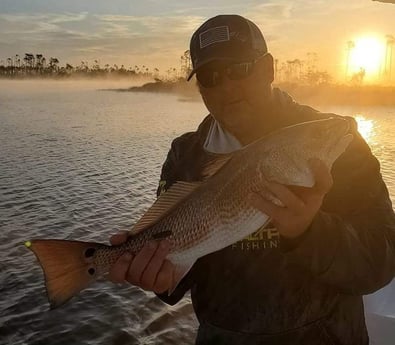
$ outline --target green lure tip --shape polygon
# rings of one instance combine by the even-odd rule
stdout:
[[[32,244],[31,241],[27,241],[23,244],[28,248],[30,248]]]

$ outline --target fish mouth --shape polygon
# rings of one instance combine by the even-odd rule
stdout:
[[[332,140],[332,145],[330,146],[336,146],[336,143],[341,140],[349,134],[350,129],[350,125],[349,121],[346,120],[341,118],[330,118],[330,122],[329,120],[328,125],[326,128],[326,131],[328,135]]]
[[[329,145],[327,153],[329,157],[335,159],[343,152],[344,152],[352,140],[354,136],[349,132],[351,127],[349,121],[343,119],[339,119],[339,121],[335,121],[329,126],[331,127],[327,129],[332,132],[332,145]]]
[[[330,122],[328,130],[335,133],[339,133],[339,136],[344,136],[349,132],[350,128],[350,123],[346,119],[338,118],[330,118],[331,121]]]

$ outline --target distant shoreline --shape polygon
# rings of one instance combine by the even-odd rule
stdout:
[[[357,86],[337,85],[333,84],[312,86],[285,83],[273,85],[287,92],[298,102],[301,103],[327,105],[348,105],[395,106],[395,86]],[[181,95],[192,100],[201,99],[195,82],[187,82],[183,80],[175,82],[167,81],[169,82],[162,81],[150,82],[140,86],[131,87],[126,89],[112,89],[112,91],[125,92],[146,92],[169,93],[173,93]]]
[[[395,107],[395,86],[362,85],[357,86],[330,84],[314,85],[302,85],[294,83],[281,83],[273,85],[287,92],[299,103],[317,106],[384,106]],[[14,79],[0,78],[0,81],[9,82],[7,81],[20,82],[55,81],[71,83],[84,81],[98,83],[96,89],[100,91],[131,92],[160,93],[172,94],[178,96],[184,101],[202,101],[195,81],[188,82],[184,79],[172,80],[158,80],[154,81],[150,78],[143,77],[130,79],[131,78],[86,78],[28,78]]]
[[[376,106],[395,106],[395,86],[369,86],[371,85],[361,86],[333,85],[326,85],[308,86],[300,85],[284,84],[278,86],[285,91],[287,91],[297,101],[309,104],[330,105],[339,105]]]

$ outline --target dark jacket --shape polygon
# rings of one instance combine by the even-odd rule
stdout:
[[[349,117],[354,139],[347,150],[335,163],[332,170],[334,183],[310,227],[301,237],[291,241],[281,237],[275,228],[261,229],[244,240],[224,249],[199,259],[171,296],[163,295],[158,296],[167,303],[173,304],[179,301],[186,291],[190,290],[194,309],[200,324],[196,344],[282,344],[319,345],[323,344],[362,345],[368,344],[368,336],[365,324],[362,296],[379,289],[391,281],[395,271],[395,217],[386,187],[382,179],[378,162],[358,132],[355,121]],[[208,115],[195,132],[187,133],[173,141],[170,151],[162,169],[161,182],[158,192],[169,187],[177,180],[187,181],[200,180],[201,167],[208,158],[203,146],[209,128],[213,119]],[[337,115],[321,113],[309,107],[297,104],[288,95],[275,88],[274,93],[274,105],[271,116],[278,119],[277,128],[305,121],[325,118]]]

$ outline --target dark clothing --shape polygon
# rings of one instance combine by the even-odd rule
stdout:
[[[286,240],[273,228],[262,229],[240,242],[199,259],[171,296],[163,295],[158,296],[167,303],[174,304],[190,289],[194,309],[200,324],[196,344],[245,344],[362,345],[369,344],[365,323],[362,296],[379,289],[391,281],[395,271],[395,217],[386,187],[382,179],[379,164],[366,143],[357,131],[355,120],[348,118],[354,138],[348,149],[335,163],[332,170],[334,185],[324,200],[322,207],[309,228],[301,237],[294,240]],[[209,115],[195,132],[185,134],[174,140],[166,161],[163,166],[161,187],[167,189],[176,181],[188,181],[199,180],[202,166],[207,159],[203,144],[213,119]],[[262,116],[278,119],[276,128],[337,115],[321,113],[309,107],[300,105],[279,90],[275,88],[273,112]]]

